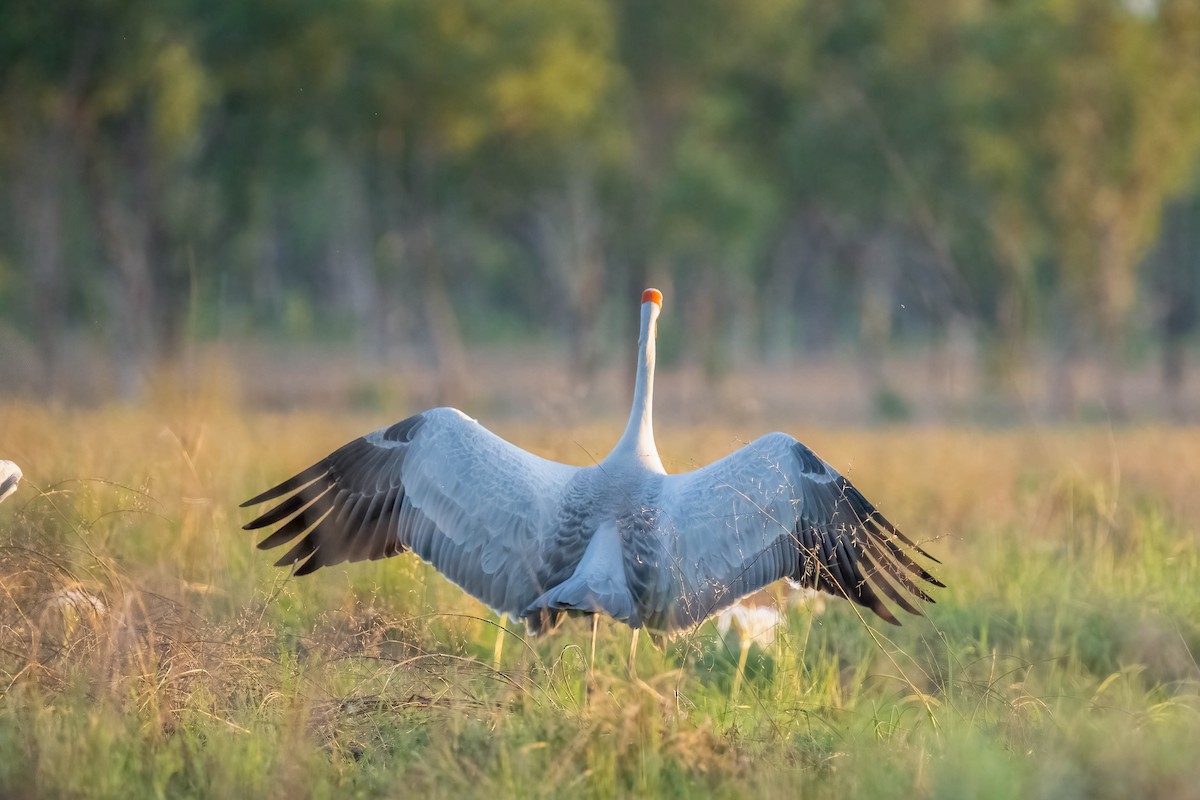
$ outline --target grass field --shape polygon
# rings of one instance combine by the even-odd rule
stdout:
[[[236,503],[308,464],[351,437],[400,416],[252,415],[212,402],[84,411],[0,404],[0,455],[22,463],[28,482],[0,508],[0,795],[7,797],[707,796],[900,797],[1200,797],[1200,429],[792,429],[855,482],[890,518],[942,559],[937,606],[898,629],[860,618],[846,602],[831,600],[820,615],[794,608],[774,644],[751,649],[737,701],[732,698],[740,648],[707,624],[658,651],[642,640],[636,681],[624,669],[630,631],[603,625],[593,692],[585,698],[587,623],[572,620],[551,637],[529,641],[510,623],[499,669],[492,669],[496,617],[412,557],[328,569],[305,579],[290,579],[255,548]],[[498,433],[542,455],[581,464],[606,451],[620,425],[556,430],[493,424]],[[683,470],[723,455],[764,430],[702,427],[659,431],[667,469]]]

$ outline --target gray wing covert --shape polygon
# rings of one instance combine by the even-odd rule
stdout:
[[[276,565],[297,565],[297,576],[340,562],[383,558],[411,550],[456,584],[492,608],[515,615],[544,590],[545,549],[566,485],[577,469],[542,459],[505,442],[454,408],[428,411],[350,442],[300,474],[246,502],[243,507],[279,499],[278,504],[243,527],[249,530],[281,525],[258,545],[262,550],[290,543],[294,544]]]
[[[694,623],[781,578],[853,600],[895,625],[900,623],[880,598],[881,594],[912,614],[920,613],[907,596],[933,603],[919,583],[943,586],[914,560],[914,554],[936,561],[884,518],[850,482],[792,437],[777,432],[761,438],[721,460],[693,472],[666,477],[661,495],[663,541],[672,543],[672,568],[675,584],[674,596],[657,610],[664,627],[681,628]]]

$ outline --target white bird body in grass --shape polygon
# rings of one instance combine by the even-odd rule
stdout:
[[[15,492],[23,475],[22,471],[14,462],[6,460],[0,460],[0,503]]]
[[[264,549],[295,542],[277,563],[303,575],[326,565],[392,556],[411,550],[485,605],[524,622],[534,634],[554,628],[562,614],[606,614],[633,627],[671,632],[691,626],[779,578],[848,598],[898,625],[881,595],[910,613],[920,614],[910,598],[932,602],[919,583],[943,586],[913,559],[915,554],[934,560],[886,520],[847,480],[795,439],[783,433],[770,433],[724,458],[692,472],[670,475],[664,469],[653,438],[652,411],[655,341],[662,297],[656,289],[643,293],[635,393],[629,423],[612,452],[598,465],[578,468],[549,461],[514,447],[454,408],[435,408],[352,441],[296,476],[246,502],[243,506],[284,499],[244,527],[251,530],[283,523],[258,545]]]
[[[742,640],[742,644],[747,646],[754,641],[764,648],[774,642],[776,629],[786,624],[786,616],[777,607],[766,605],[745,605],[741,603],[736,603],[717,614],[715,622],[718,632],[724,637],[732,627],[736,627]]]

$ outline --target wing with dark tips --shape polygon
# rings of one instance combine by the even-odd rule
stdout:
[[[491,607],[516,615],[544,590],[545,542],[551,536],[566,485],[577,469],[537,457],[506,442],[455,409],[433,409],[350,442],[299,474],[245,502],[243,507],[273,501],[272,507],[244,526],[248,531],[278,526],[258,544],[262,549],[291,545],[276,565],[295,565],[296,575],[304,575],[331,564],[387,557],[411,550],[463,589]]]
[[[936,561],[885,518],[847,479],[792,437],[779,433],[767,435],[725,458],[696,471],[665,478],[661,494],[663,546],[673,547],[672,566],[675,588],[655,612],[665,627],[687,627],[779,578],[850,599],[892,624],[899,624],[888,602],[911,614],[920,614],[919,602],[934,602],[924,588],[943,585],[917,561],[917,557]]]

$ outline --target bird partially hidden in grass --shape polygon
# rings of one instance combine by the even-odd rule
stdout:
[[[6,460],[0,460],[0,503],[16,491],[23,474],[21,470],[14,462]]]
[[[631,654],[641,627],[664,634],[691,627],[746,595],[780,579],[850,599],[890,623],[899,624],[885,598],[908,613],[921,614],[914,601],[933,602],[922,585],[943,586],[915,558],[934,559],[883,517],[847,479],[790,435],[774,432],[692,473],[666,474],[653,438],[652,406],[657,327],[663,295],[649,288],[642,295],[636,379],[629,424],[610,454],[592,467],[575,467],[549,461],[515,447],[454,408],[435,408],[351,441],[304,471],[242,504],[279,503],[243,527],[248,530],[280,525],[257,546],[293,545],[276,563],[304,576],[328,565],[397,555],[411,550],[461,588],[502,615],[524,620],[532,635],[550,631],[566,615],[592,615],[592,659],[598,615],[608,615],[634,628]]]

